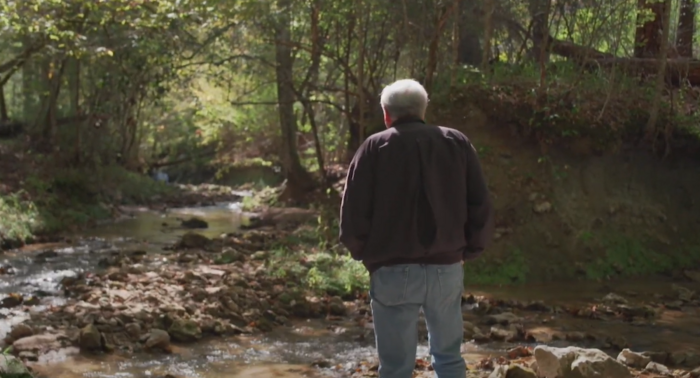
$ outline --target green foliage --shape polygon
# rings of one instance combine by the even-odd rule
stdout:
[[[354,260],[348,255],[339,255],[328,252],[301,252],[285,250],[277,250],[272,253],[268,267],[273,276],[301,282],[302,287],[321,295],[326,294],[344,297],[368,290],[369,284],[369,278],[365,268],[360,262]]]
[[[474,261],[466,261],[464,267],[464,277],[465,285],[504,285],[525,283],[529,269],[526,258],[520,249],[514,249],[504,258],[491,258],[487,255]]]
[[[26,192],[22,191],[0,197],[0,245],[4,241],[8,242],[12,241],[29,239],[32,235],[40,216],[39,212],[34,203],[26,199]]]
[[[545,86],[540,88],[540,70],[536,65],[497,65],[490,77],[468,69],[460,70],[459,85],[446,99],[445,103],[452,107],[457,103],[471,103],[501,124],[517,125],[524,134],[534,137],[542,146],[555,145],[560,146],[582,140],[589,140],[592,152],[603,152],[618,149],[623,142],[639,139],[643,135],[654,97],[654,83],[627,76],[621,72],[609,73],[582,71],[571,62],[554,62],[547,68]],[[660,128],[670,125],[678,129],[695,129],[700,119],[692,104],[684,108],[673,104],[677,99],[663,97],[658,122]],[[686,89],[680,89],[681,99]]]
[[[694,247],[679,251],[658,251],[651,248],[642,240],[621,235],[602,234],[595,238],[585,238],[589,244],[602,246],[604,255],[585,265],[585,272],[588,279],[598,280],[607,279],[614,277],[639,276],[658,274],[668,272],[674,269],[695,266],[700,260],[700,248]],[[595,242],[596,238],[599,242]]]

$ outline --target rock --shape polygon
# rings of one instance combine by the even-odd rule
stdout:
[[[11,355],[4,355],[0,357],[0,376],[5,377],[28,378],[32,377],[29,371],[20,360],[15,357]]]
[[[41,354],[47,351],[60,349],[62,347],[61,340],[63,335],[51,334],[43,334],[39,335],[35,335],[16,340],[12,345],[14,352],[20,353],[26,351]]]
[[[694,282],[700,282],[700,271],[695,271],[686,270],[684,273],[685,277]]]
[[[586,349],[575,347],[559,348],[544,346],[538,346],[533,350],[541,378],[627,378],[632,376],[627,367],[610,357],[602,351],[597,349]]]
[[[700,367],[697,368],[690,372],[690,376],[693,378],[700,378]]]
[[[166,331],[159,329],[152,328],[146,339],[145,346],[148,349],[159,349],[168,350],[170,343],[170,335]]]
[[[661,364],[665,364],[669,362],[670,356],[668,353],[664,352],[653,352],[645,351],[647,352],[643,352],[640,354],[646,357],[649,357],[651,361],[656,362]]]
[[[267,251],[264,251],[260,250],[262,251],[257,251],[251,255],[251,259],[253,260],[260,261],[265,260],[267,259],[269,254],[268,253]]]
[[[18,340],[27,337],[31,336],[34,334],[34,330],[29,326],[23,323],[14,326],[11,331],[9,336],[13,340]]]
[[[127,333],[131,337],[136,339],[140,338],[141,334],[141,326],[137,323],[130,323],[125,325],[125,329]]]
[[[329,308],[331,315],[340,316],[345,316],[347,313],[347,309],[345,305],[340,297],[335,296],[330,299],[329,304]]]
[[[537,378],[537,374],[531,369],[520,365],[514,364],[509,365],[501,365],[497,366],[495,370],[487,378]]]
[[[518,337],[519,332],[516,326],[511,325],[506,328],[499,326],[495,326],[491,327],[491,338],[495,340],[504,341],[508,341],[508,342],[516,340]]]
[[[507,325],[517,323],[522,323],[523,319],[509,312],[493,315],[488,316],[485,321],[487,325],[494,325],[498,324],[503,325]]]
[[[80,330],[79,337],[79,346],[82,351],[94,351],[101,350],[103,345],[102,342],[102,337],[99,331],[95,325],[89,324]]]
[[[669,368],[661,364],[653,362],[649,362],[645,368],[644,370],[653,373],[664,375],[670,375],[671,372]]]
[[[617,361],[631,367],[641,369],[647,366],[651,362],[652,362],[651,358],[640,353],[633,352],[629,349],[623,349],[617,357]]]
[[[307,209],[291,207],[285,207],[283,208],[270,208],[257,216],[258,217],[250,217],[250,225],[241,228],[249,229],[267,226],[274,226],[282,228],[301,224],[313,221],[318,217],[315,211]]]
[[[533,207],[533,211],[536,213],[541,214],[549,212],[552,210],[552,204],[549,202],[545,201],[535,204]]]
[[[691,290],[681,286],[675,284],[673,285],[672,286],[673,290],[675,291],[678,297],[678,299],[684,302],[691,302],[695,296],[695,292]]]
[[[688,352],[679,351],[670,353],[666,362],[668,364],[672,366],[682,366],[692,368],[696,367],[700,365],[700,356],[694,353]]]
[[[203,249],[207,247],[211,244],[211,240],[203,235],[193,232],[185,233],[175,247],[177,249]]]
[[[610,293],[603,297],[602,301],[605,303],[612,304],[627,304],[628,302],[625,298],[621,296],[614,293]]]
[[[173,340],[180,342],[190,342],[195,341],[200,339],[202,335],[202,332],[198,324],[194,320],[177,318],[173,320],[173,321],[168,330],[168,333]]]
[[[609,335],[605,340],[606,346],[611,349],[615,349],[620,350],[624,349],[628,347],[628,343],[626,339],[623,337],[619,335]]]
[[[181,222],[181,226],[184,228],[191,229],[207,229],[209,224],[205,221],[201,219],[194,217],[190,218]]]
[[[23,300],[23,296],[19,294],[13,293],[11,293],[0,301],[0,308],[13,308],[18,306],[22,304]]]
[[[498,365],[488,377],[489,378],[506,378],[508,370],[508,366],[504,365]]]
[[[19,353],[19,358],[24,361],[29,361],[33,362],[38,361],[38,356],[36,353],[25,351]]]

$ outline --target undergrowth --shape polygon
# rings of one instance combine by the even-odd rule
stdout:
[[[489,75],[465,68],[460,72],[457,85],[453,85],[450,90],[442,89],[437,93],[435,103],[447,112],[463,108],[454,104],[469,104],[477,107],[496,123],[516,126],[523,134],[535,138],[543,149],[553,145],[563,145],[582,139],[590,141],[592,152],[614,151],[625,143],[635,143],[644,137],[655,90],[653,80],[647,81],[625,75],[621,72],[585,71],[567,62],[554,62],[546,70],[544,86],[540,86],[540,67],[495,65]],[[700,116],[693,91],[688,88],[678,88],[662,96],[656,130],[659,143],[668,129],[676,139],[692,139],[698,144],[698,127]]]
[[[272,250],[267,263],[267,267],[271,275],[298,283],[304,288],[312,291],[320,295],[335,295],[347,298],[353,297],[359,293],[366,292],[369,287],[369,276],[364,266],[361,262],[353,260],[349,255],[341,252],[339,246],[329,247],[319,232],[319,228],[301,228],[283,240]]]
[[[520,249],[513,249],[506,257],[502,258],[498,257],[494,258],[487,256],[474,260],[465,262],[464,267],[464,279],[465,285],[499,285],[520,284],[525,283],[529,270],[528,264],[524,254]]]
[[[157,182],[146,176],[117,167],[106,167],[92,171],[73,169],[44,170],[29,173],[20,184],[23,188],[0,196],[0,243],[4,248],[14,247],[31,240],[33,235],[57,233],[90,225],[94,221],[112,217],[112,204],[137,204],[147,202],[159,196],[164,196],[174,192],[173,188],[161,182]]]
[[[667,273],[675,269],[696,266],[700,259],[700,248],[694,247],[672,253],[665,251],[661,252],[649,247],[643,240],[622,235],[606,235],[600,235],[590,241],[590,245],[603,251],[600,257],[586,264],[584,270],[587,279],[600,280],[618,277],[643,276]]]

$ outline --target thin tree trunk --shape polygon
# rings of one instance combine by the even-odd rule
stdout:
[[[3,85],[1,86],[0,87],[0,126],[8,122],[9,118],[6,100],[5,97],[4,89],[4,85]]]
[[[279,118],[283,143],[281,152],[287,184],[285,191],[282,196],[294,200],[299,200],[309,191],[315,187],[312,177],[301,164],[300,158],[297,147],[297,128],[294,110],[295,93],[293,85],[293,63],[291,45],[291,14],[291,0],[278,0],[277,4],[280,10],[275,30],[276,38],[276,72]]]
[[[660,38],[662,32],[664,15],[665,1],[651,0],[638,0],[637,27],[635,33],[634,56],[637,58],[653,58],[658,57],[663,42]]]
[[[365,1],[360,1],[358,5],[359,10],[358,17],[360,24],[358,29],[360,36],[358,40],[359,49],[357,66],[358,72],[358,79],[357,88],[359,108],[359,116],[358,120],[359,124],[359,140],[361,144],[365,138],[365,122],[364,122],[366,110],[365,98],[364,94],[365,74],[366,46],[368,23],[367,17],[369,17],[369,12],[364,12]]]
[[[482,72],[488,72],[489,62],[492,57],[492,46],[493,28],[493,24],[492,19],[495,5],[493,0],[485,0],[485,4],[484,8],[485,12],[483,20],[484,24],[484,40],[483,53],[481,65],[482,69]]]
[[[676,43],[676,46],[679,56],[691,58],[693,57],[693,40],[695,29],[695,0],[681,0],[678,23]]]
[[[660,109],[661,96],[664,89],[665,76],[667,62],[668,48],[668,42],[670,31],[671,0],[664,0],[662,11],[662,32],[658,66],[658,70],[656,78],[654,98],[652,102],[652,107],[650,110],[648,122],[646,126],[646,135],[649,140],[655,141],[657,134],[656,125]]]

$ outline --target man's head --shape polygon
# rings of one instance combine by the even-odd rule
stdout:
[[[401,118],[412,117],[422,119],[424,118],[428,103],[428,94],[422,85],[416,81],[411,79],[399,80],[385,87],[382,92],[380,102],[384,112],[384,119],[386,127],[390,127],[393,122]]]

